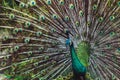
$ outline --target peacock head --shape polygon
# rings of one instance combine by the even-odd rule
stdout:
[[[69,34],[70,36],[70,31],[69,30],[65,30],[65,34],[67,35],[66,43],[65,41],[66,46],[73,46],[73,41],[71,40]]]
[[[66,47],[68,48],[68,47],[74,47],[77,50],[77,52],[81,51],[81,50],[86,50],[84,51],[85,53],[87,52],[88,53],[90,54],[91,52],[90,51],[94,51],[91,49],[91,46],[90,43],[88,41],[80,41],[78,40],[78,42],[73,39],[73,42],[72,39],[70,38],[70,31],[67,30],[65,30],[65,33],[67,37],[66,41],[65,42]],[[86,51],[86,52],[85,51]]]
[[[72,46],[73,45],[73,41],[70,40],[72,39],[66,39],[66,43],[65,41],[67,47],[68,46]]]
[[[80,43],[85,43],[88,44],[88,41],[79,41],[78,39],[77,41],[74,40],[73,37],[71,38],[70,35],[71,34],[69,30],[65,29],[66,39],[65,44],[70,46],[73,45],[77,47],[79,43],[80,44]],[[77,43],[76,45],[75,43]],[[78,42],[77,42],[78,41]],[[75,45],[74,44],[75,44]]]
[[[66,37],[66,43],[65,41],[66,45],[69,45],[71,41],[69,36],[70,32],[66,29],[63,31],[65,31]]]

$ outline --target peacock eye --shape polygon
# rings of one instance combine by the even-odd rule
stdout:
[[[41,71],[41,74],[45,74],[46,72],[45,68],[44,70]],[[43,77],[42,80],[44,80]]]
[[[31,42],[30,41],[30,38],[25,38],[24,42],[27,43]]]
[[[8,64],[4,61],[2,61],[1,64],[2,67],[4,67]]]
[[[14,51],[18,51],[19,47],[20,46],[15,46],[14,49]]]
[[[103,17],[99,17],[98,20],[98,22],[103,22],[104,18],[103,20]]]
[[[34,66],[38,66],[39,63],[37,62],[33,64]]]
[[[112,46],[110,44],[106,44],[106,48],[110,49]]]
[[[25,6],[25,5],[22,1],[19,5],[20,8],[24,8]]]
[[[19,28],[18,31],[22,32],[24,30],[21,28]]]
[[[90,73],[87,72],[86,74],[89,76],[90,76]]]
[[[47,54],[44,58],[46,60],[48,60],[50,58]]]
[[[9,37],[5,35],[5,36],[2,37],[3,41],[6,41]]]
[[[36,35],[38,37],[42,35],[42,32],[37,32]]]
[[[99,76],[98,78],[94,79],[96,80],[100,80]]]
[[[18,28],[15,28],[14,31],[17,32],[18,32]]]
[[[79,16],[81,16],[81,18],[84,14],[82,10],[79,11]]]
[[[31,23],[27,21],[26,23],[25,21],[25,27],[28,28],[31,24]]]
[[[77,27],[80,25],[78,21],[76,21],[75,24]]]
[[[52,17],[53,19],[57,19],[59,17],[55,14],[53,14]]]
[[[67,75],[70,77],[74,76],[73,75],[73,73],[71,72]]]
[[[120,1],[117,2],[118,6],[120,6]]]
[[[17,29],[19,28],[16,28],[13,30],[13,34],[17,34],[19,30]]]
[[[69,9],[74,9],[74,5],[73,4],[69,4]]]
[[[29,57],[30,56],[32,55],[32,51],[30,51],[27,53]]]
[[[52,33],[56,32],[56,29],[52,28],[51,31]]]
[[[47,0],[47,2],[45,2],[49,5],[52,4],[51,0]]]
[[[9,19],[14,19],[15,17],[15,15],[14,14],[10,14],[9,17]]]
[[[64,0],[60,0],[59,3],[60,5],[64,5]]]
[[[9,56],[5,56],[4,59],[5,60],[9,59]]]
[[[40,47],[39,49],[40,51],[44,50],[44,47]]]
[[[66,75],[65,77],[64,75],[63,80],[68,80]]]
[[[109,20],[110,18],[110,21],[113,21],[115,18],[115,16],[110,16]]]
[[[112,75],[112,80],[115,80],[116,78],[116,77],[113,73]]]
[[[30,6],[35,6],[36,5],[36,1],[35,0],[31,0],[30,2]]]
[[[113,37],[117,34],[115,32],[111,32],[109,33],[110,37]]]
[[[97,10],[97,5],[95,3],[93,6],[93,10]]]
[[[116,49],[117,53],[120,53],[120,47],[118,49],[117,47],[117,51]]]
[[[87,25],[90,26],[91,22],[89,21],[88,20]]]
[[[65,21],[69,21],[69,17],[67,16],[65,16]]]
[[[44,21],[45,20],[45,16],[44,15],[40,15],[39,18],[39,20]]]

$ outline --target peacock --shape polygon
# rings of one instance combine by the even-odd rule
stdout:
[[[120,0],[0,0],[0,79],[3,80],[120,80]]]

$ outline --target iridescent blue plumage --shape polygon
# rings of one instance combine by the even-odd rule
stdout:
[[[75,50],[73,42],[71,41],[68,34],[67,35],[68,39],[66,41],[66,45],[69,46],[70,50],[71,57],[72,63],[72,67],[74,74],[74,76],[75,80],[78,80],[82,78],[80,77],[81,75],[83,79],[85,79],[86,69],[86,68],[81,62],[78,58],[77,54]]]

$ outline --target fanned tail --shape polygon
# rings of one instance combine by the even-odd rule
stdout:
[[[37,79],[44,80],[72,80],[74,74],[72,70],[72,66],[70,53],[69,49],[66,49],[65,41],[68,37],[65,32],[66,30],[70,31],[70,38],[73,42],[77,51],[79,43],[83,41],[87,41],[90,45],[90,55],[88,63],[87,72],[86,77],[88,77],[92,80],[111,80],[111,79],[115,80],[119,80],[120,78],[120,26],[120,0],[0,0],[0,74],[7,76],[8,79],[14,79],[21,80],[28,79],[33,80]]]

